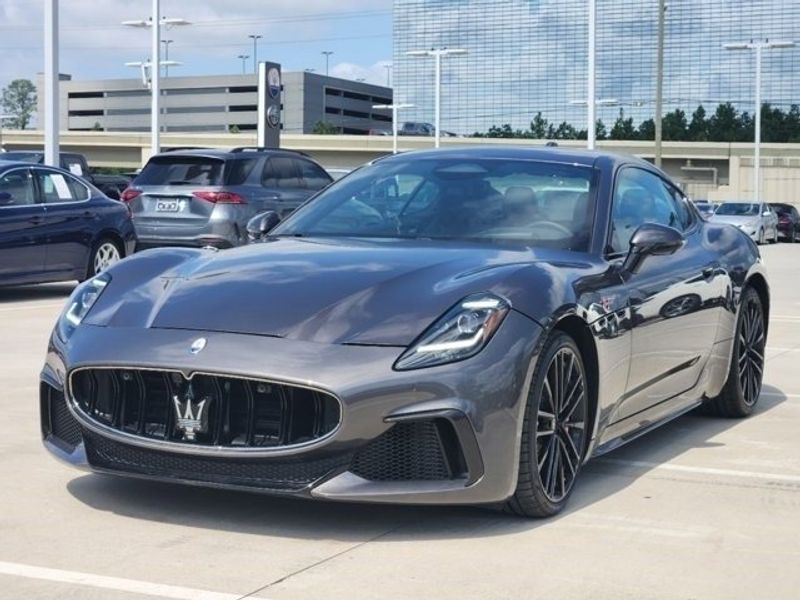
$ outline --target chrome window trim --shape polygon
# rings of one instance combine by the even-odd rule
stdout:
[[[35,198],[33,203],[13,206],[0,206],[0,210],[7,209],[14,209],[29,208],[37,206],[45,208],[45,203],[38,201],[35,186],[32,181],[32,165],[27,165],[25,166],[19,166],[10,168],[0,173],[0,178],[4,177],[8,174],[18,171],[28,171],[28,178],[31,179],[31,183],[34,188],[33,190]],[[0,154],[0,159],[2,159],[2,154]]]
[[[81,200],[74,200],[63,202],[48,202],[44,200],[38,203],[47,206],[67,206],[71,205],[84,204],[92,200],[93,194],[90,188],[77,176],[70,173],[66,173],[50,167],[37,165],[37,166],[30,167],[31,171],[35,171],[39,170],[48,173],[52,173],[59,174],[66,177],[70,177],[75,180],[75,182],[84,187],[84,188],[88,194],[88,198]]]
[[[259,377],[251,377],[217,372],[201,371],[187,372],[181,369],[167,368],[142,367],[126,365],[86,365],[71,370],[66,377],[65,386],[65,397],[68,409],[81,425],[99,435],[104,436],[119,442],[134,445],[146,449],[198,456],[236,458],[261,458],[292,455],[301,450],[309,450],[323,445],[339,432],[344,422],[344,405],[338,396],[329,390],[320,387]],[[178,373],[190,381],[195,375],[201,375],[253,381],[301,388],[325,394],[336,400],[339,406],[339,421],[335,427],[325,435],[311,441],[271,448],[235,448],[227,446],[204,446],[146,438],[118,430],[96,421],[81,410],[72,394],[72,378],[74,374],[82,371],[99,369],[112,370],[126,369],[156,372]]]

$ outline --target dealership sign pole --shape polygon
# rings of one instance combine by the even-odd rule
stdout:
[[[44,57],[44,84],[45,90],[44,115],[44,163],[52,166],[59,166],[59,71],[58,40],[59,36],[58,17],[58,0],[45,0],[44,31],[45,48]]]
[[[588,5],[588,70],[587,93],[587,148],[591,150],[595,149],[596,131],[596,92],[595,88],[596,78],[595,52],[596,40],[596,4],[595,0],[589,0]]]

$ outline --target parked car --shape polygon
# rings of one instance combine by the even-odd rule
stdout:
[[[404,122],[398,131],[399,135],[410,136],[433,136],[435,133],[435,128],[433,124],[422,122]]]
[[[791,243],[795,243],[800,237],[800,214],[795,206],[791,204],[781,203],[772,203],[770,205],[778,217],[778,230],[780,236]]]
[[[711,218],[712,221],[731,224],[736,226],[759,244],[763,244],[767,242],[774,243],[778,241],[779,233],[777,216],[767,203],[755,203],[743,201],[727,201],[720,204]]]
[[[93,172],[89,165],[85,156],[79,153],[61,152],[59,156],[60,167],[79,177],[83,178],[109,197],[113,199],[120,199],[121,192],[129,185],[131,178],[123,175],[108,175]],[[19,161],[40,164],[44,164],[44,151],[25,151],[11,151],[1,154],[0,159],[6,161]]]
[[[18,162],[0,161],[0,285],[76,280],[84,280],[103,271],[133,251],[135,244],[135,235],[130,213],[123,203],[108,198],[92,185],[63,169]]]
[[[272,210],[284,218],[311,196],[331,182],[332,178],[322,167],[306,155],[295,151],[242,147],[229,150],[202,149],[170,151],[152,157],[122,195],[122,200],[128,203],[133,214],[140,248],[168,245],[231,247],[247,242],[246,223],[258,212]]]
[[[714,203],[704,200],[693,200],[694,206],[695,206],[703,217],[709,219],[714,213],[716,208]]]
[[[703,220],[672,181],[642,159],[593,152],[505,147],[402,153],[377,160],[330,186],[269,232],[266,242],[221,252],[187,248],[155,250],[120,263],[75,291],[52,335],[40,386],[44,444],[57,456],[78,467],[127,476],[342,501],[496,505],[526,516],[548,516],[563,509],[585,462],[703,404],[707,412],[728,417],[747,417],[760,400],[770,295],[757,245],[727,225]]]

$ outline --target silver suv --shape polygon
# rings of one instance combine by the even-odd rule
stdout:
[[[165,245],[230,247],[247,243],[246,224],[252,216],[268,210],[275,211],[283,218],[311,196],[331,182],[332,178],[321,166],[302,153],[286,150],[241,147],[230,150],[184,149],[165,152],[152,157],[120,198],[130,206],[139,242],[137,249]]]

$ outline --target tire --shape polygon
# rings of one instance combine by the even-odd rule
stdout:
[[[774,234],[772,239],[770,243],[774,244],[778,243],[779,239],[779,235],[777,227],[774,230]]]
[[[765,244],[765,234],[763,229],[761,229],[758,234],[757,241],[757,245],[761,245]]]
[[[720,395],[707,401],[703,407],[705,413],[716,416],[732,418],[742,418],[750,415],[756,406],[761,390],[765,360],[764,353],[766,342],[766,332],[763,305],[758,294],[752,287],[746,287],[743,293],[737,321],[734,345],[731,363],[727,379]]]
[[[102,272],[123,258],[124,254],[118,243],[109,238],[103,238],[97,242],[90,255],[89,262],[87,268],[87,279],[92,277]]]
[[[516,492],[505,504],[506,511],[525,517],[547,517],[559,513],[564,507],[572,491],[583,461],[588,438],[588,411],[589,393],[585,368],[575,341],[564,332],[555,332],[547,341],[540,355],[532,377],[524,416]]]

